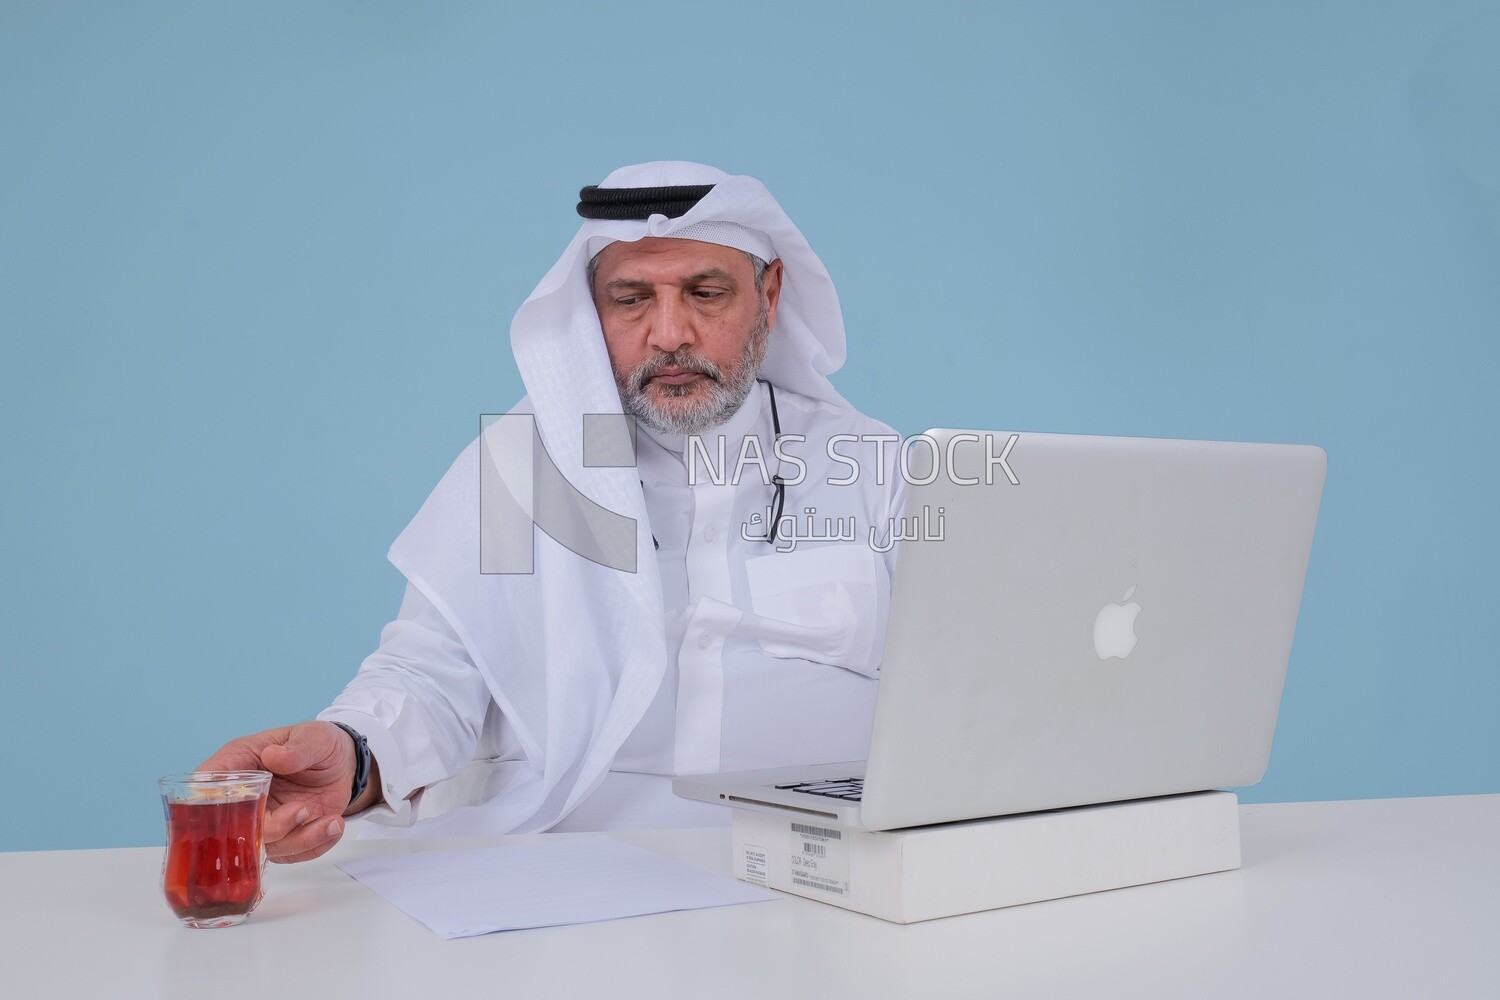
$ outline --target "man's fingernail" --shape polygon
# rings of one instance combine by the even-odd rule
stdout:
[[[310,813],[308,809],[304,807],[298,811],[295,818],[295,822],[299,825],[306,822],[310,818]]]
[[[330,836],[337,836],[340,832],[340,820],[334,819],[329,824],[327,829]]]

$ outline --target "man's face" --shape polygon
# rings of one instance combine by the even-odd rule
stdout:
[[[767,336],[775,326],[781,276],[780,260],[769,263],[757,292],[753,263],[742,251],[718,245],[680,239],[648,237],[635,242],[610,243],[597,257],[593,296],[624,409],[652,428],[692,434],[722,422],[737,410],[753,385],[764,357]]]

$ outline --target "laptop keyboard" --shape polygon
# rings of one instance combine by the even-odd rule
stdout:
[[[816,795],[856,802],[861,801],[863,780],[862,776],[821,781],[793,783],[773,786],[780,790],[791,790]]]

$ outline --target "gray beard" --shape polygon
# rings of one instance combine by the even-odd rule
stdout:
[[[648,427],[664,433],[687,435],[698,434],[727,420],[741,407],[754,385],[764,362],[768,337],[768,312],[763,308],[758,315],[744,350],[727,374],[715,363],[680,350],[648,357],[623,376],[616,375],[623,410]],[[705,391],[703,385],[659,386],[657,390],[667,397],[684,397],[696,390],[700,395],[685,406],[674,406],[668,411],[659,408],[645,387],[647,381],[665,369],[673,366],[705,375],[709,380]]]

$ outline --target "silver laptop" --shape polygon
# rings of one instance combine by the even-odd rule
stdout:
[[[798,816],[855,829],[881,830],[1254,784],[1266,771],[1326,469],[1326,454],[1316,446],[1194,441],[938,429],[927,432],[935,447],[915,446],[912,457],[936,455],[937,466],[914,469],[906,498],[868,761],[676,777],[673,792],[687,798]]]

